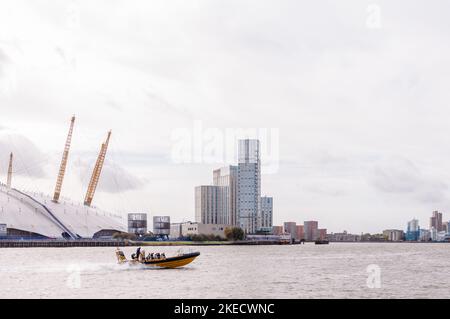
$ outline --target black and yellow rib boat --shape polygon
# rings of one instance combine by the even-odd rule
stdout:
[[[140,265],[151,267],[161,268],[165,268],[169,269],[182,267],[189,264],[195,260],[200,254],[199,252],[179,253],[175,256],[171,257],[167,257],[163,254],[157,254],[155,257],[153,253],[145,258],[145,252],[140,252],[137,254],[133,254],[132,260],[127,260],[123,252],[119,249],[117,249],[116,254],[119,264]]]

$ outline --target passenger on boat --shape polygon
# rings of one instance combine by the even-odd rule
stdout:
[[[158,253],[156,253],[156,259],[160,259],[160,254]]]
[[[165,253],[162,253],[161,256],[162,259],[165,259],[166,258]]]
[[[140,255],[141,247],[139,247],[136,252],[136,253],[132,255],[132,259],[134,260],[135,259],[139,260]]]

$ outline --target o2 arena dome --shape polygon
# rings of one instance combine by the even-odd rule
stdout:
[[[35,193],[27,193],[14,189],[9,189],[5,184],[0,185],[0,224],[6,224],[9,237],[57,238],[75,239],[107,237],[119,232],[125,232],[125,228],[122,225],[122,218],[104,211],[78,203],[68,201],[54,202],[51,197]]]
[[[105,158],[111,133],[109,131],[107,140],[103,143],[93,172],[84,203],[78,203],[65,199],[60,201],[60,196],[69,153],[75,117],[72,117],[71,124],[64,151],[53,198],[39,193],[24,192],[11,187],[11,182],[13,169],[13,154],[10,155],[7,184],[0,183],[0,229],[7,238],[18,238],[63,239],[74,240],[78,239],[110,237],[115,233],[126,232],[121,216],[111,214],[91,206]]]

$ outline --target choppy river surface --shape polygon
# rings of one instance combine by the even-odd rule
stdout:
[[[115,248],[38,248],[0,249],[0,298],[428,298],[433,297],[450,298],[450,244],[384,244],[341,243],[317,246],[313,244],[290,246],[231,246],[191,247],[201,252],[201,256],[193,263],[181,269],[164,270],[158,269],[139,269],[118,265],[115,258]],[[179,247],[145,247],[146,251],[164,252],[168,255],[174,254]],[[125,248],[125,255],[130,256],[136,248]]]

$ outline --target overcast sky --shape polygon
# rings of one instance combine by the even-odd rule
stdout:
[[[68,172],[62,195],[82,201],[95,159],[108,130],[113,129],[111,145],[95,204],[116,212],[138,211],[170,215],[173,221],[194,220],[194,186],[212,183],[212,170],[230,162],[230,140],[218,137],[251,128],[272,133],[261,141],[269,150],[262,155],[272,162],[262,179],[262,193],[274,197],[274,222],[316,220],[329,231],[378,232],[388,228],[405,228],[407,220],[418,218],[422,227],[428,227],[428,219],[434,209],[442,211],[446,220],[450,219],[450,111],[449,107],[450,51],[450,2],[443,1],[341,1],[257,0],[86,1],[0,0],[0,180],[5,181],[9,151],[16,153],[14,187],[52,194],[71,115],[77,116]],[[223,160],[208,157],[214,147],[226,149]],[[193,150],[191,161],[184,150],[184,163],[179,163],[180,145]]]

